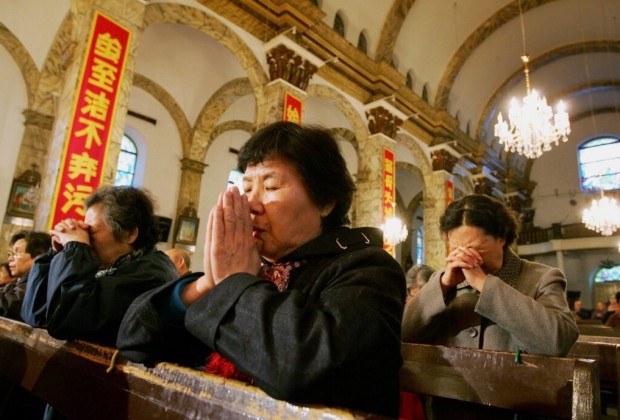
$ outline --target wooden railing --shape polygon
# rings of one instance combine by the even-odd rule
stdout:
[[[44,330],[34,329],[22,323],[0,318],[0,373],[50,404],[61,413],[70,418],[140,419],[231,418],[358,419],[378,418],[369,414],[325,406],[301,406],[273,399],[256,387],[168,363],[160,363],[151,368],[129,362],[120,357],[114,362],[114,349],[80,341],[64,342],[50,337]],[[523,355],[516,362],[514,353],[402,343],[404,364],[401,370],[401,390],[427,395],[451,398],[463,401],[539,415],[578,419],[597,419],[600,412],[598,362],[590,359]]]
[[[526,245],[547,242],[556,239],[569,239],[595,237],[601,237],[602,235],[585,227],[586,226],[582,223],[564,225],[554,224],[548,228],[538,228],[521,231],[518,236],[518,245]]]

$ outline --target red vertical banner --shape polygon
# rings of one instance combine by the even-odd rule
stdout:
[[[131,36],[130,31],[96,11],[93,21],[77,86],[77,92],[62,155],[49,218],[49,229],[64,218],[74,218],[82,220],[84,216],[84,200],[99,187],[102,181],[111,130]]]
[[[285,93],[284,106],[284,111],[283,120],[293,122],[302,125],[302,110],[303,106],[302,101],[298,98],[287,92]]]
[[[451,181],[447,180],[445,183],[446,197],[446,205],[447,205],[454,201],[454,189],[453,184]]]
[[[383,148],[383,155],[382,163],[383,169],[383,182],[382,204],[383,220],[384,224],[388,218],[395,216],[395,161],[394,152],[387,148]],[[394,247],[384,242],[384,247],[391,255],[395,255],[395,251]]]

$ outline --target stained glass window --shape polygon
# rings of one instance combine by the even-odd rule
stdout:
[[[578,147],[578,154],[581,186],[582,190],[614,190],[620,188],[620,139],[611,137],[601,137],[584,142]]]
[[[620,281],[620,265],[616,265],[609,268],[600,268],[597,272],[594,278],[594,282]]]
[[[137,159],[137,149],[135,143],[127,135],[123,135],[121,143],[121,150],[118,158],[116,176],[114,184],[116,186],[131,186],[133,183],[134,176]]]
[[[420,228],[416,230],[416,264],[422,264],[423,262],[423,232],[422,228]]]

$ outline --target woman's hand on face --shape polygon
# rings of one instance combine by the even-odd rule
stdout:
[[[484,281],[485,275],[481,268],[483,260],[479,253],[475,250],[470,248],[458,247],[451,251],[446,260],[448,264],[441,278],[441,285],[445,293],[452,288],[466,280],[477,290],[481,291]]]
[[[215,208],[210,243],[210,259],[209,263],[215,283],[217,284],[230,275],[241,272],[257,274],[260,268],[260,257],[252,233],[252,222],[249,203],[247,196],[241,196],[237,187],[232,187],[228,191],[221,193]]]
[[[50,232],[52,239],[52,247],[55,252],[58,252],[62,250],[68,242],[72,241],[85,243],[90,246],[89,225],[81,221],[73,219],[66,219],[56,224]]]

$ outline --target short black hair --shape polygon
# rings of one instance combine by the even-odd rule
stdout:
[[[248,165],[258,164],[269,159],[280,158],[291,162],[296,168],[307,190],[312,201],[319,207],[323,207],[335,201],[335,207],[322,221],[322,226],[325,231],[350,223],[348,212],[351,206],[353,194],[356,188],[352,177],[347,168],[339,146],[335,138],[325,128],[314,125],[300,125],[290,122],[281,121],[267,125],[256,132],[244,145],[241,149],[238,156],[238,167],[244,173]]]
[[[102,219],[110,227],[114,237],[118,240],[123,239],[123,235],[137,228],[139,232],[133,245],[135,249],[150,248],[158,242],[159,236],[159,231],[154,212],[154,202],[149,193],[134,187],[126,186],[101,187],[85,200],[85,205],[87,209],[102,202],[103,206]]]
[[[31,255],[34,258],[47,252],[51,245],[51,236],[45,232],[33,231],[21,231],[11,236],[10,246],[12,246],[21,239],[24,239],[27,243],[25,251]]]
[[[519,226],[518,220],[513,213],[504,203],[497,199],[484,194],[473,194],[454,201],[449,204],[440,220],[440,230],[443,235],[447,235],[450,230],[465,225],[473,226],[481,228],[486,234],[498,238],[503,238],[506,242],[503,248],[507,249],[514,241],[517,237]]]

